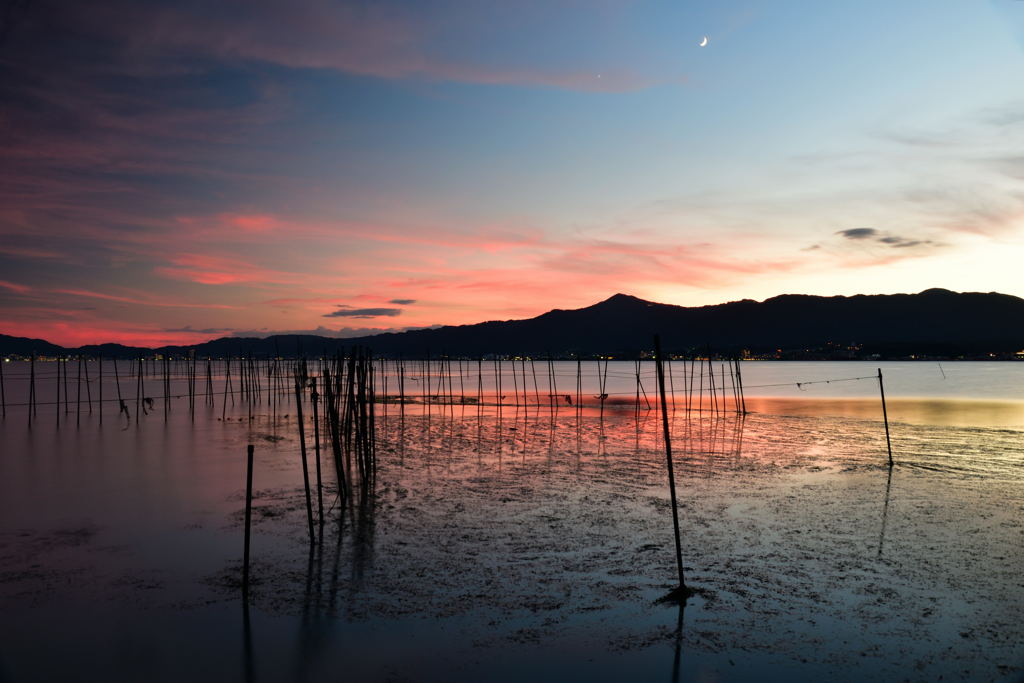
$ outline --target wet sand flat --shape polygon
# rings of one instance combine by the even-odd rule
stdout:
[[[265,416],[160,433],[156,424],[98,435],[92,452],[76,437],[34,437],[37,456],[6,458],[4,480],[23,483],[15,500],[35,499],[38,514],[5,514],[0,558],[4,672],[10,680],[48,680],[75,670],[80,681],[120,678],[143,669],[147,679],[271,680],[326,676],[360,680],[551,680],[568,678],[713,680],[776,679],[1018,680],[1024,673],[1024,632],[1018,616],[1024,593],[1024,483],[1020,431],[895,423],[892,432],[897,464],[890,476],[880,422],[867,419],[777,415],[673,416],[684,562],[689,583],[699,591],[684,610],[655,602],[674,585],[675,565],[664,453],[656,411],[609,410],[603,420],[593,415],[435,406],[426,414],[380,416],[376,494],[350,509],[329,511],[315,552],[309,553],[295,419]],[[257,445],[251,605],[244,615],[238,589],[244,471],[240,455],[249,441]],[[52,510],[69,497],[82,503],[78,512]],[[325,465],[327,507],[335,501],[333,479]]]

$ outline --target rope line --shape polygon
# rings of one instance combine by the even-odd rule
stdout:
[[[806,381],[798,382],[789,382],[770,384],[749,385],[743,384],[744,389],[751,388],[759,388],[778,387],[795,385],[798,388],[808,385],[817,384],[827,384],[835,382],[857,381],[858,380],[878,379],[877,375],[856,377]]]

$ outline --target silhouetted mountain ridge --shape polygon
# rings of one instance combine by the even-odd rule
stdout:
[[[785,294],[759,302],[747,299],[715,305],[689,307],[653,302],[620,293],[581,309],[554,309],[531,319],[484,322],[346,339],[301,335],[278,335],[262,339],[226,337],[191,346],[162,347],[153,351],[176,355],[194,350],[200,357],[298,355],[316,356],[354,345],[368,346],[379,355],[414,357],[447,355],[473,357],[495,355],[566,356],[604,354],[626,357],[650,350],[654,333],[660,333],[667,351],[680,352],[709,349],[723,353],[751,352],[789,357],[836,357],[927,354],[946,356],[1010,353],[1024,348],[1024,299],[999,293],[959,293],[935,287],[916,294],[829,296]],[[65,350],[43,341],[0,336],[0,351],[7,354],[84,353],[128,357],[152,351],[109,344]]]

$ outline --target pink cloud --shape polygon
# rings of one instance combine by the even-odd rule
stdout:
[[[260,267],[254,264],[232,258],[219,256],[213,254],[183,253],[169,257],[170,266],[159,266],[153,269],[158,274],[170,278],[210,285],[236,284],[240,283],[259,284],[295,284],[304,280],[301,275]]]
[[[222,214],[220,218],[222,222],[248,232],[264,233],[281,226],[276,217],[271,215],[247,214]]]
[[[19,294],[26,294],[30,292],[31,288],[25,285],[2,280],[0,280],[0,288],[4,288]]]

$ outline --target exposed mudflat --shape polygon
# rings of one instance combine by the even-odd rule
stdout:
[[[44,508],[77,485],[93,496],[124,496],[132,504],[83,503],[81,514],[24,513],[0,527],[0,671],[11,680],[42,680],[65,671],[57,662],[39,662],[40,652],[68,649],[88,664],[81,679],[122,679],[147,656],[153,681],[180,677],[278,680],[325,676],[342,680],[641,680],[784,680],[827,676],[836,680],[1018,680],[1024,677],[1024,434],[1017,430],[893,424],[894,469],[889,469],[881,423],[856,418],[766,415],[689,418],[679,410],[672,421],[685,579],[696,592],[684,610],[657,601],[677,584],[662,426],[656,412],[610,409],[604,417],[558,413],[443,406],[399,419],[394,406],[379,417],[379,469],[373,493],[348,509],[338,509],[333,464],[323,460],[325,521],[310,553],[295,419],[226,421],[201,428],[183,468],[180,444],[151,453],[149,435],[107,434],[98,442],[105,464],[86,466],[54,442],[45,457],[4,467],[26,487],[39,485],[47,471],[72,467],[80,476],[54,475],[59,489],[36,498]],[[244,615],[239,594],[245,443],[257,443],[250,606]],[[174,659],[171,646],[190,655]]]

